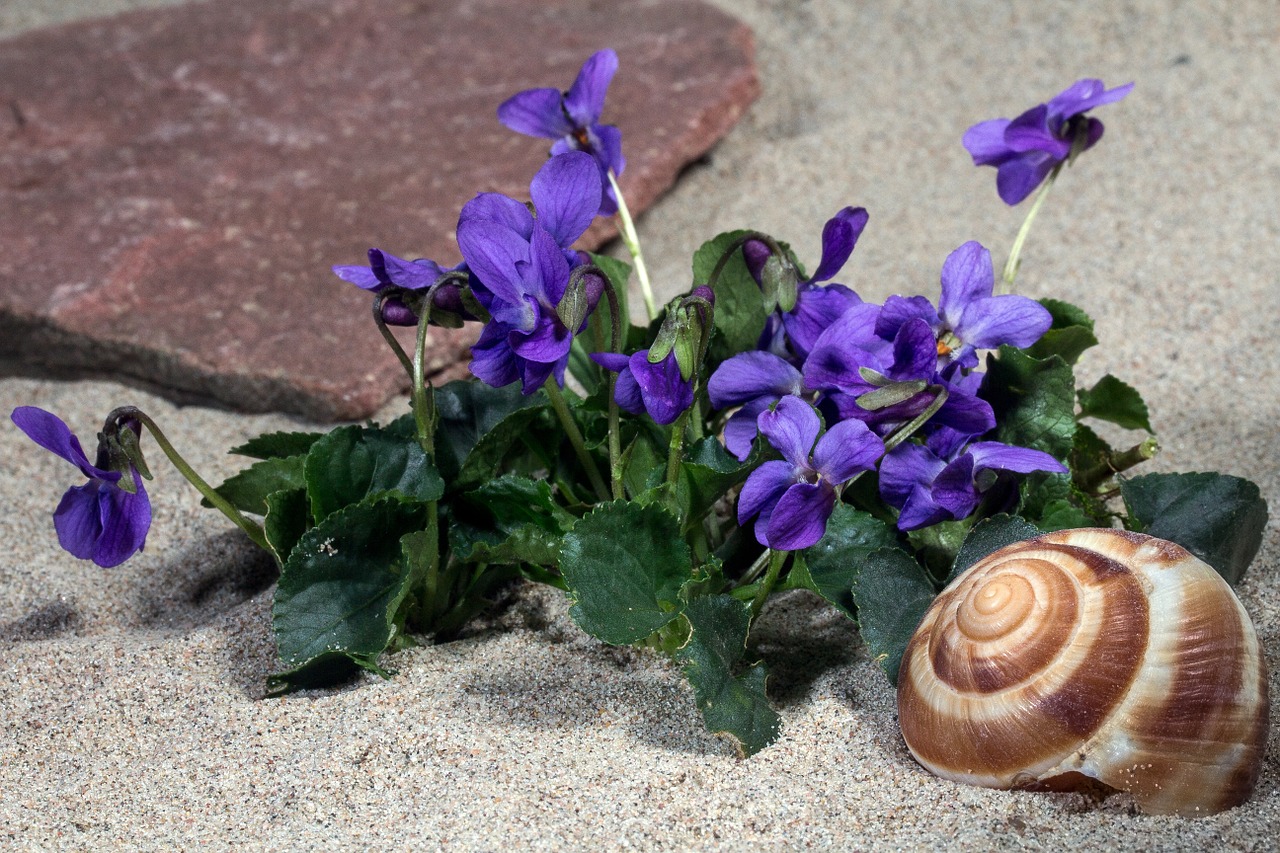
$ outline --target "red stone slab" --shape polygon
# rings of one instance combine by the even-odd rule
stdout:
[[[597,48],[613,47],[621,57],[604,118],[621,127],[628,164],[621,183],[634,212],[646,207],[729,128],[758,93],[749,30],[724,14],[693,0],[609,4],[579,0],[470,0],[464,3],[363,0],[216,0],[33,31],[0,44],[0,354],[6,370],[49,375],[108,375],[185,400],[210,400],[247,411],[284,410],[323,420],[365,417],[406,385],[402,370],[369,321],[369,297],[329,273],[333,263],[362,263],[368,246],[452,264],[460,259],[452,236],[459,207],[478,190],[527,197],[527,182],[546,156],[548,143],[508,132],[494,117],[498,103],[523,87],[569,85],[582,61]],[[433,354],[440,369],[460,363],[470,334],[438,333]],[[592,247],[612,235],[612,223],[598,222],[583,244]]]

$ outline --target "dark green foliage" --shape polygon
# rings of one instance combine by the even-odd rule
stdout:
[[[684,673],[694,691],[695,701],[710,732],[730,735],[742,756],[748,757],[772,743],[779,733],[781,719],[769,704],[766,694],[767,670],[763,664],[742,666],[751,619],[750,606],[728,595],[698,597],[683,611],[692,628],[688,643],[675,654],[682,664]]]
[[[1256,485],[1246,479],[1215,473],[1156,473],[1121,481],[1121,492],[1129,514],[1130,529],[1175,542],[1213,567],[1232,585],[1239,582],[1260,547],[1269,510]]]

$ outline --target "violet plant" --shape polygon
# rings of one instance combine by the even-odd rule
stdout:
[[[499,119],[518,132],[556,140],[523,200],[485,192],[464,205],[456,228],[459,262],[450,266],[369,250],[369,264],[334,266],[337,277],[371,293],[373,321],[412,378],[408,413],[388,424],[342,425],[326,433],[270,433],[232,450],[256,461],[214,489],[189,468],[149,417],[127,406],[108,416],[92,463],[69,428],[53,414],[20,406],[11,418],[36,443],[78,467],[89,482],[70,489],[53,515],[60,544],[75,556],[113,567],[143,548],[151,517],[140,437],[145,431],[201,494],[279,562],[272,619],[281,659],[270,692],[329,686],[363,670],[386,675],[383,656],[411,642],[454,638],[511,583],[542,582],[567,592],[576,624],[605,643],[644,645],[679,663],[708,726],[751,755],[776,739],[780,721],[766,694],[767,669],[751,652],[751,626],[775,595],[807,589],[857,621],[863,640],[893,681],[907,640],[934,594],[959,571],[1007,542],[1062,528],[1119,525],[1177,541],[1237,583],[1259,547],[1268,509],[1252,482],[1220,474],[1127,474],[1157,450],[1146,406],[1134,388],[1111,376],[1077,390],[1072,367],[1096,341],[1088,314],[1066,302],[1009,294],[1030,224],[1061,169],[1100,140],[1103,125],[1086,111],[1121,99],[1131,90],[1085,79],[1013,120],[982,121],[963,135],[976,164],[996,166],[999,197],[1013,205],[1040,188],[998,283],[988,249],[966,242],[942,261],[938,303],[922,295],[893,296],[877,306],[837,281],[870,221],[866,209],[846,206],[823,227],[821,260],[811,276],[786,244],[754,230],[720,234],[695,253],[687,292],[658,310],[652,299],[638,239],[616,178],[624,169],[619,129],[600,123],[618,57],[604,50],[589,58],[569,90],[531,89],[501,105]],[[479,324],[470,366],[474,378],[433,388],[424,371],[427,327]],[[651,322],[633,325],[628,308],[629,264],[572,249],[596,216],[617,214]],[[1145,434],[1130,447],[1114,449],[1088,425],[1101,420]],[[403,351],[390,325],[418,327],[415,352]]]

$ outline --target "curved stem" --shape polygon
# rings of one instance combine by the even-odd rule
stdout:
[[[183,459],[158,426],[152,419],[136,407],[126,406],[118,409],[112,413],[112,418],[126,417],[135,419],[147,428],[153,439],[172,464],[211,505],[220,511],[244,531],[256,545],[268,551],[272,550],[266,539],[262,526],[246,518],[240,511],[224,498],[212,487]]]
[[[625,499],[623,488],[621,465],[619,407],[615,397],[617,375],[612,371],[606,371],[607,379],[608,421],[608,447],[612,493],[615,500]],[[622,318],[620,314],[620,301],[611,281],[606,275],[604,291],[608,300],[611,320],[611,352],[621,352],[623,348]]]
[[[610,491],[605,484],[597,466],[586,447],[584,438],[573,419],[554,376],[549,376],[544,385],[553,408],[574,450],[581,465],[585,471],[599,500],[606,501],[610,500]]]
[[[1040,188],[1016,237],[1009,256],[1003,270],[1001,284],[998,293],[1008,293],[1011,289],[1020,264],[1020,256],[1032,223],[1048,195],[1065,162],[1064,161],[1055,166],[1044,183]]]
[[[613,171],[609,169],[606,174],[616,199],[618,207],[617,214],[621,228],[621,235],[633,260],[637,277],[640,284],[648,319],[650,323],[658,315],[652,289],[635,226]]]
[[[752,616],[758,616],[762,609],[769,595],[773,592],[788,554],[786,551],[777,551],[770,549],[770,554],[768,571],[761,583],[751,604]]]
[[[375,294],[373,301],[373,314],[375,325],[411,378],[414,374],[414,366],[408,355],[385,323],[382,314],[382,308],[386,298],[386,294]]]
[[[418,324],[415,353],[413,363],[411,400],[419,442],[426,455],[434,457],[434,435],[435,419],[433,389],[426,383],[425,375],[426,348],[429,325],[425,319]],[[428,305],[432,294],[429,289],[428,294]]]

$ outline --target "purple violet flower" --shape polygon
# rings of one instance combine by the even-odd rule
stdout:
[[[1022,348],[1035,343],[1052,325],[1052,317],[1048,310],[1030,298],[1012,294],[993,296],[994,272],[989,251],[973,240],[957,248],[946,258],[941,273],[941,295],[937,309],[923,296],[906,297],[892,296],[886,300],[876,324],[877,335],[891,340],[904,324],[914,319],[924,320],[934,332],[939,370],[954,366],[968,370],[978,365],[977,349],[992,349],[1004,344]]]
[[[593,353],[590,357],[604,368],[619,374],[615,387],[615,398],[620,408],[632,414],[648,413],[657,424],[666,425],[673,423],[693,403],[693,382],[683,378],[678,366],[674,349],[658,363],[649,363],[647,348],[630,356],[614,353]]]
[[[435,283],[442,275],[452,272],[468,272],[465,262],[446,269],[430,259],[405,260],[376,248],[369,248],[369,265],[334,265],[331,270],[340,278],[374,294],[393,289],[414,291],[425,290]],[[450,282],[437,289],[432,298],[433,307],[466,320],[477,320],[463,305],[460,284]],[[388,325],[412,326],[417,324],[418,318],[401,299],[390,297],[383,305],[383,319]]]
[[[739,497],[738,518],[740,526],[757,515],[754,531],[758,543],[776,550],[799,550],[817,543],[825,533],[825,525],[837,501],[837,490],[860,472],[871,470],[884,451],[883,442],[858,420],[839,422],[818,439],[821,423],[818,413],[800,398],[789,395],[781,399],[775,408],[759,415],[759,429],[785,458],[762,463],[748,478]]]
[[[886,454],[881,462],[879,483],[882,499],[901,510],[897,524],[900,530],[907,531],[925,527],[942,521],[965,519],[976,510],[983,498],[1001,479],[1000,472],[1028,473],[1038,471],[1063,474],[1068,470],[1049,453],[990,441],[979,441],[963,446],[964,436],[949,430],[939,430],[929,436],[924,444],[904,443]]]
[[[779,311],[770,316],[758,347],[786,357],[788,347],[798,361],[804,361],[823,331],[851,307],[862,302],[855,292],[844,285],[833,282],[823,285],[836,275],[847,261],[870,217],[864,208],[845,207],[825,223],[822,238],[822,257],[818,268],[810,278],[798,284],[796,302],[791,311]],[[765,263],[770,253],[766,243],[751,239],[743,247],[744,256],[749,270],[759,284]]]
[[[136,489],[132,494],[119,487],[120,471],[106,470],[99,466],[107,463],[105,450],[99,449],[98,465],[91,464],[78,439],[60,418],[37,407],[17,407],[11,414],[12,421],[38,445],[76,466],[90,480],[83,485],[71,487],[63,496],[52,517],[61,547],[77,558],[90,560],[104,568],[115,567],[143,549],[151,520],[151,507],[139,473],[131,465],[131,472]]]
[[[822,392],[822,409],[839,420],[853,418],[867,422],[877,433],[884,435],[921,414],[935,400],[935,392],[924,389],[905,400],[871,411],[859,406],[857,399],[882,387],[868,380],[863,371],[869,371],[891,382],[923,382],[927,386],[943,386],[949,394],[930,422],[936,426],[947,426],[971,435],[983,433],[995,426],[994,413],[989,404],[976,396],[971,383],[950,380],[939,373],[935,335],[928,323],[918,316],[903,321],[889,340],[879,336],[881,307],[864,303],[847,312],[819,338],[803,369],[806,387]]]
[[[756,350],[736,354],[720,364],[707,383],[709,400],[715,409],[724,409],[736,406],[741,406],[726,422],[723,436],[726,449],[740,461],[745,461],[749,455],[758,430],[758,417],[785,396],[802,394],[805,389],[800,371],[784,359],[771,352]]]
[[[1092,108],[1121,100],[1133,89],[1133,82],[1107,91],[1101,80],[1083,78],[1045,104],[1038,105],[1012,120],[1001,118],[981,122],[966,130],[962,142],[972,157],[975,165],[989,165],[997,168],[997,189],[1002,200],[1009,205],[1017,205],[1040,185],[1053,168],[1068,158],[1078,133],[1083,135],[1082,151],[1092,147],[1103,135],[1104,127],[1098,119],[1082,115]]]
[[[583,151],[594,157],[599,169],[602,189],[597,206],[599,215],[611,215],[617,211],[617,201],[607,178],[610,169],[616,177],[624,172],[625,162],[621,148],[621,134],[616,126],[600,124],[607,90],[618,67],[618,57],[612,49],[596,52],[587,59],[569,90],[565,93],[553,88],[536,88],[519,92],[500,105],[497,112],[499,120],[510,129],[523,134],[555,140],[549,153],[553,156],[572,151]]]
[[[569,283],[572,268],[579,263],[578,255],[567,248],[584,232],[594,218],[600,187],[598,171],[591,157],[578,151],[550,158],[530,183],[530,192],[537,218],[520,202],[496,193],[479,194],[464,206],[457,227],[457,241],[472,276],[476,298],[492,315],[472,349],[471,370],[478,378],[497,388],[521,379],[523,393],[532,394],[552,375],[561,386],[573,336],[582,328],[567,329],[557,310]],[[586,296],[591,310],[602,293],[603,282],[592,281]]]

